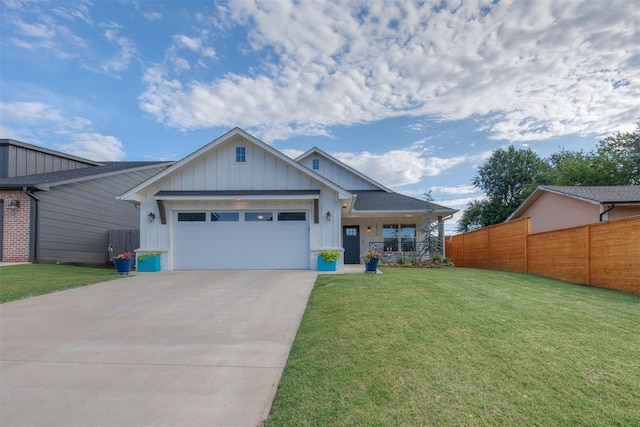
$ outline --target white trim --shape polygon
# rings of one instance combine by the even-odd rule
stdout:
[[[340,198],[348,199],[354,197],[351,193],[317,173],[299,163],[241,129],[236,127],[203,147],[192,153],[158,174],[119,196],[118,199],[129,201],[140,201],[137,194],[153,184],[174,173],[225,142],[238,135],[276,157],[301,172],[320,182],[338,193]]]
[[[191,196],[187,195],[183,196],[154,196],[154,200],[173,201],[232,201],[255,200],[312,200],[320,198],[320,194],[311,194],[307,195],[248,195],[226,196]]]

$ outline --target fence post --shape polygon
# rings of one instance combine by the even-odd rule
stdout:
[[[585,226],[585,241],[586,251],[585,258],[585,285],[591,285],[591,269],[590,254],[591,250],[590,233],[591,225]]]

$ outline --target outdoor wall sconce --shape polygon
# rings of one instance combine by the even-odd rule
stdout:
[[[149,222],[153,222],[156,216],[155,215],[153,212],[150,212],[148,215],[148,220]]]
[[[368,226],[366,231],[369,235],[371,232],[371,228],[372,227]]]
[[[327,221],[330,221],[331,217],[331,212],[329,211],[327,211],[326,216]]]
[[[7,205],[7,209],[13,209],[11,210],[18,209],[20,206],[20,200],[13,200]]]

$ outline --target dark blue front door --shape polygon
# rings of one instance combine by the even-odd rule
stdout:
[[[360,255],[359,226],[343,226],[343,237],[344,259],[344,264],[360,264]]]

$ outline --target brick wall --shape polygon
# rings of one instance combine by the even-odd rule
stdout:
[[[2,257],[2,261],[7,262],[29,262],[30,224],[30,198],[21,191],[8,191],[2,190],[0,193],[0,199],[3,199],[3,231],[2,242],[3,246]],[[20,207],[16,209],[9,209],[8,206],[14,200],[20,201]]]

